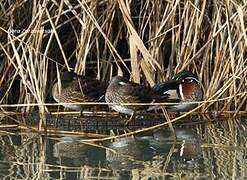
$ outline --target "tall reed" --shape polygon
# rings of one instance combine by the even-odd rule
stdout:
[[[230,111],[247,111],[247,62],[246,58],[247,40],[246,28],[247,16],[247,5],[245,1],[234,2],[230,1],[203,0],[199,1],[164,1],[160,0],[150,1],[98,0],[100,1],[58,0],[34,0],[19,1],[10,0],[0,2],[0,58],[0,70],[1,104],[11,104],[15,103],[24,104],[38,103],[39,111],[42,115],[47,109],[44,103],[51,101],[50,94],[51,87],[56,77],[56,69],[72,71],[108,81],[112,75],[121,74],[131,77],[134,81],[151,85],[168,79],[181,70],[185,69],[190,70],[197,74],[203,86],[204,94],[204,99],[217,100],[205,103],[201,109],[202,113],[209,110]],[[31,105],[17,109],[27,113],[35,109]]]

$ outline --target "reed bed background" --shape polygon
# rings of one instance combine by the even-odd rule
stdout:
[[[135,1],[113,0],[51,0],[9,0],[0,2],[0,78],[1,104],[26,104],[39,103],[39,112],[44,113],[47,109],[45,103],[52,102],[51,89],[58,72],[65,71],[74,71],[79,74],[95,77],[107,82],[113,76],[118,74],[130,77],[133,81],[151,86],[170,78],[176,73],[185,69],[190,70],[198,75],[203,87],[205,100],[217,100],[212,102],[205,102],[200,109],[201,112],[212,110],[225,111],[247,111],[247,33],[247,1],[236,1],[213,0],[169,1],[159,0],[149,1],[139,0]],[[28,112],[34,110],[32,106],[16,107],[17,111]]]

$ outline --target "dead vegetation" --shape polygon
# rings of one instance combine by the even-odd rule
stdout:
[[[0,83],[2,111],[6,110],[10,104],[24,104],[24,106],[15,106],[14,110],[29,112],[38,107],[40,114],[49,110],[45,104],[52,101],[50,93],[57,71],[70,70],[107,81],[114,75],[119,74],[129,77],[136,82],[152,85],[170,78],[179,71],[185,69],[190,70],[198,75],[203,87],[205,101],[199,110],[205,112],[210,110],[225,111],[247,111],[247,62],[246,58],[247,38],[246,32],[247,12],[247,5],[245,1],[209,1],[204,0],[200,1],[145,1],[101,0],[97,1],[39,0],[33,1],[29,0],[20,1],[9,0],[0,2],[0,19],[1,23],[0,30]],[[29,106],[34,104],[38,106]]]

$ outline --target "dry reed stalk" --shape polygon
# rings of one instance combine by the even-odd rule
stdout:
[[[28,132],[37,132],[46,134],[51,135],[64,135],[66,136],[71,135],[79,137],[80,135],[80,137],[95,138],[104,138],[109,136],[107,135],[95,133],[89,133],[73,131],[74,132],[69,131],[65,131],[57,129],[49,129],[51,128],[44,129],[40,129],[36,127],[29,127],[22,125],[20,125],[17,127],[14,128],[17,129]]]
[[[158,0],[154,3],[150,1],[125,1],[121,0],[81,1],[77,0],[71,1],[33,1],[29,0],[25,1],[8,1],[1,3],[0,50],[0,72],[1,76],[0,83],[0,104],[27,104],[26,106],[15,108],[19,111],[28,112],[35,110],[29,104],[37,103],[41,118],[40,127],[45,123],[44,114],[47,110],[45,103],[51,100],[50,95],[51,86],[57,76],[56,65],[60,71],[67,69],[75,71],[80,74],[92,75],[96,74],[98,79],[109,80],[113,75],[122,74],[129,76],[135,81],[151,85],[166,80],[179,71],[185,69],[195,72],[198,76],[205,94],[204,99],[208,102],[199,110],[202,112],[214,110],[223,111],[247,111],[246,93],[247,89],[247,64],[246,49],[247,45],[246,24],[247,4],[243,1],[235,2],[215,1],[165,1]],[[225,99],[220,102],[216,99]]]
[[[18,128],[18,125],[0,125],[0,129],[14,129]]]
[[[173,134],[172,133],[174,141],[176,141],[176,133],[174,128],[171,122],[169,121],[171,121],[167,111],[164,106],[161,106],[161,107],[164,117],[168,123],[169,128]]]
[[[196,108],[184,114],[169,121],[156,125],[146,128],[145,128],[131,132],[126,133],[124,134],[111,136],[106,138],[91,139],[89,140],[86,139],[81,141],[82,142],[98,142],[110,140],[118,138],[125,137],[136,134],[149,131],[168,125],[168,126],[174,122],[175,122],[189,115],[193,112],[200,108],[203,105],[201,105]]]

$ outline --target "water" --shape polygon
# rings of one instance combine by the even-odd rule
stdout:
[[[247,179],[247,129],[246,117],[238,118],[226,117],[223,119],[211,119],[199,118],[195,121],[184,120],[176,124],[176,131],[177,141],[174,141],[172,134],[167,128],[162,128],[133,136],[125,137],[93,144],[78,142],[86,137],[73,136],[43,135],[35,133],[15,131],[0,131],[0,179],[106,179],[190,179],[194,178],[199,179]]]

